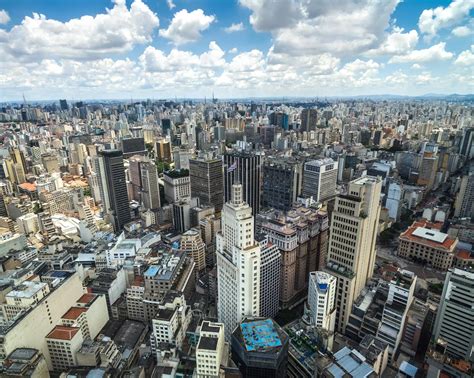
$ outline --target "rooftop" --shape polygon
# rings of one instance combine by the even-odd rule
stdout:
[[[78,318],[82,313],[87,312],[87,308],[81,307],[72,307],[61,317],[64,319],[73,320]]]
[[[72,340],[72,338],[76,335],[80,328],[78,327],[61,326],[57,326],[45,337],[49,339],[68,340]]]
[[[271,319],[265,319],[261,320],[251,321],[242,323],[240,327],[247,351],[259,351],[282,346],[282,342],[273,322]]]
[[[43,289],[47,284],[43,282],[28,281],[24,281],[18,286],[7,294],[6,297],[13,298],[30,298]]]
[[[199,340],[198,349],[213,350],[217,350],[218,338],[214,337],[211,337],[201,336]]]
[[[414,242],[422,243],[429,246],[433,248],[441,248],[447,250],[451,250],[457,241],[457,239],[449,237],[448,235],[439,231],[440,225],[434,223],[423,221],[419,221],[413,223],[405,232],[400,235],[400,239],[407,239]]]
[[[77,301],[77,303],[84,304],[88,304],[92,302],[95,299],[96,295],[91,293],[85,293],[87,294],[83,294]]]

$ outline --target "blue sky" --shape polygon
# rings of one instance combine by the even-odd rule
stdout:
[[[473,93],[474,39],[473,0],[436,1],[428,0],[227,0],[82,0],[5,0],[0,3],[0,101],[20,99],[23,93],[30,99],[146,98],[197,97],[210,96],[213,92],[219,97],[274,96],[320,96],[378,94]]]

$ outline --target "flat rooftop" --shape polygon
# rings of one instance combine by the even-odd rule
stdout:
[[[412,234],[412,235],[424,238],[438,243],[442,243],[447,239],[448,235],[439,231],[422,227],[418,227]]]
[[[242,323],[240,327],[247,351],[258,351],[282,346],[282,342],[272,320],[270,319],[266,319],[262,320],[259,320]]]

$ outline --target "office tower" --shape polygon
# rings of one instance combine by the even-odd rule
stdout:
[[[266,377],[283,378],[287,376],[289,337],[274,320],[266,318],[248,318],[235,328],[231,338],[232,359],[239,369],[244,378],[253,378]]]
[[[454,358],[474,362],[474,355],[472,350],[474,343],[474,273],[455,268],[447,272],[433,333],[433,342],[445,345],[447,354]]]
[[[454,209],[454,216],[460,218],[474,218],[474,169],[473,168],[469,174],[462,177],[461,182],[460,188],[456,198]],[[472,167],[474,168],[474,163]]]
[[[113,225],[115,231],[120,231],[126,223],[130,222],[131,218],[128,198],[122,152],[118,150],[106,150],[100,152],[98,158],[98,166],[99,184],[103,209],[106,216]]]
[[[232,187],[231,201],[224,204],[222,215],[222,232],[216,236],[217,249],[218,299],[217,309],[219,322],[224,323],[227,340],[232,331],[245,316],[258,316],[260,311],[260,275],[261,253],[259,245],[255,242],[254,233],[254,220],[251,207],[243,199],[243,186],[235,183]]]
[[[380,178],[365,176],[349,182],[347,194],[337,195],[331,221],[328,254],[327,272],[337,277],[336,312],[336,331],[343,333],[351,311],[353,303],[372,276],[376,256],[375,247],[380,211],[380,197],[382,182]]]
[[[260,288],[260,316],[272,318],[275,317],[279,309],[280,298],[281,272],[281,254],[277,246],[269,243],[267,235],[259,234],[255,236],[261,248]]]
[[[55,172],[59,172],[59,163],[57,154],[53,153],[49,153],[47,154],[43,154],[41,157],[42,163],[47,172],[51,173]]]
[[[216,212],[220,212],[223,205],[223,172],[222,161],[219,159],[209,159],[204,158],[189,160],[189,169],[191,192],[192,197],[198,197],[201,205],[207,205],[214,206]]]
[[[449,269],[452,265],[458,240],[449,236],[447,234],[440,231],[442,223],[433,223],[422,220],[416,221],[404,232],[399,237],[398,255],[401,257],[418,261],[424,264],[428,263],[436,269],[445,270]]]
[[[221,376],[221,365],[224,366],[227,361],[227,354],[230,346],[225,342],[224,329],[224,324],[207,321],[203,321],[199,329],[199,338],[196,349],[196,370],[197,378],[217,377]]]
[[[161,122],[162,131],[163,135],[169,135],[172,130],[172,124],[170,119],[162,119]]]
[[[413,301],[413,297],[417,278],[412,271],[402,271],[397,273],[389,285],[388,297],[383,309],[381,322],[377,332],[377,339],[389,345],[389,359],[391,360],[398,350],[401,341],[406,320],[407,313]]]
[[[262,208],[272,208],[285,211],[289,210],[298,197],[301,193],[303,177],[302,170],[302,163],[297,161],[293,161],[286,158],[279,158],[275,159],[269,158],[264,162],[263,167],[262,203]]]
[[[167,163],[171,163],[172,161],[171,144],[169,140],[165,139],[160,139],[162,140],[157,141],[155,145],[155,155],[159,160]]]
[[[173,203],[180,200],[191,197],[191,189],[189,171],[187,170],[171,170],[163,173],[164,189],[165,198],[169,203]]]
[[[316,129],[317,119],[317,109],[303,109],[300,116],[301,120],[301,124],[300,131],[311,131]]]
[[[228,153],[223,156],[224,168],[224,202],[231,201],[232,184],[241,184],[243,192],[243,201],[249,204],[252,209],[252,213],[255,215],[259,213],[260,209],[261,182],[262,156],[257,153],[242,151],[237,151]]]
[[[160,198],[160,191],[158,177],[158,173],[156,165],[151,161],[146,161],[140,164],[141,174],[141,201],[145,209],[158,209],[161,207]]]
[[[191,229],[182,234],[180,242],[180,249],[185,252],[188,256],[192,257],[196,265],[197,272],[202,272],[206,266],[206,247],[201,237],[200,232],[195,229]]]
[[[469,127],[471,128],[465,128],[463,131],[462,139],[460,141],[459,149],[459,153],[468,159],[470,159],[474,157],[474,127]]]
[[[336,310],[335,306],[337,278],[325,272],[319,271],[315,272],[311,272],[309,276],[308,297],[308,313],[310,318],[311,324],[319,328],[321,328],[331,332],[334,331]]]
[[[191,209],[192,209],[198,206],[198,199],[196,198],[187,197],[173,203],[172,206],[173,225],[175,230],[181,233],[183,233],[191,228]]]
[[[61,110],[68,110],[68,104],[66,99],[60,99],[59,101]]]
[[[302,194],[307,197],[312,196],[314,201],[321,202],[328,200],[336,195],[336,187],[338,168],[338,163],[329,158],[324,158],[326,159],[315,160],[304,163],[303,180],[303,189]]]
[[[144,139],[143,137],[126,137],[128,138],[123,138],[120,143],[124,158],[127,158],[134,155],[141,155],[145,156],[146,152],[145,144]]]

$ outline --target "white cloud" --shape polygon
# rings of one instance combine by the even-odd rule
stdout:
[[[227,52],[230,54],[235,54],[239,51],[238,50],[235,46],[234,48],[232,48]]]
[[[372,56],[379,55],[384,55],[403,54],[408,52],[414,49],[418,42],[418,34],[416,30],[411,30],[410,32],[404,33],[404,30],[401,28],[395,28],[389,35],[388,33],[386,40],[376,49],[368,51],[366,55]]]
[[[421,69],[423,68],[420,64],[416,63],[412,65],[411,68],[414,69]]]
[[[441,42],[437,44],[430,47],[430,48],[411,51],[411,52],[405,55],[396,55],[392,57],[389,61],[389,63],[415,63],[437,61],[448,60],[452,58],[453,54],[445,50],[446,42]]]
[[[202,31],[206,30],[215,20],[215,16],[211,15],[205,15],[203,10],[199,9],[189,12],[185,9],[175,13],[175,14],[168,28],[166,29],[160,29],[159,34],[163,37],[171,40],[174,44],[178,45],[196,41],[200,39]]]
[[[42,14],[33,13],[33,17],[25,17],[21,24],[16,25],[9,31],[4,31],[0,36],[0,52],[18,59],[30,60],[62,58],[81,59],[96,59],[109,56],[112,54],[128,52],[136,45],[151,42],[153,30],[159,26],[159,18],[140,0],[134,0],[129,10],[123,0],[116,0],[113,8],[95,16],[84,16],[64,22],[51,19]]]
[[[167,5],[170,10],[174,9],[176,6],[173,1],[174,0],[165,0],[167,1]]]
[[[448,28],[460,23],[464,19],[469,16],[470,10],[474,8],[474,0],[454,0],[446,7],[439,6],[439,7],[424,10],[419,17],[418,25],[421,32],[430,36],[434,36],[442,29]]]
[[[241,4],[252,11],[249,21],[255,30],[271,32],[274,40],[274,52],[279,53],[290,51],[295,55],[317,54],[325,52],[341,55],[349,55],[375,49],[385,40],[385,31],[389,25],[390,17],[400,0],[386,0],[382,1],[360,0],[356,2],[348,0],[240,0]],[[408,37],[413,38],[413,33]]]
[[[473,67],[474,65],[474,45],[471,45],[471,51],[467,50],[461,52],[455,61],[455,64],[462,66]]]
[[[8,14],[5,10],[0,10],[0,25],[7,24],[10,20],[10,18]]]
[[[452,30],[452,34],[457,37],[466,37],[471,35],[474,34],[474,21],[469,24],[471,25],[465,25],[457,27]]]
[[[224,28],[224,31],[227,33],[231,33],[236,32],[243,31],[245,28],[242,22],[238,23],[233,23],[228,27]]]

